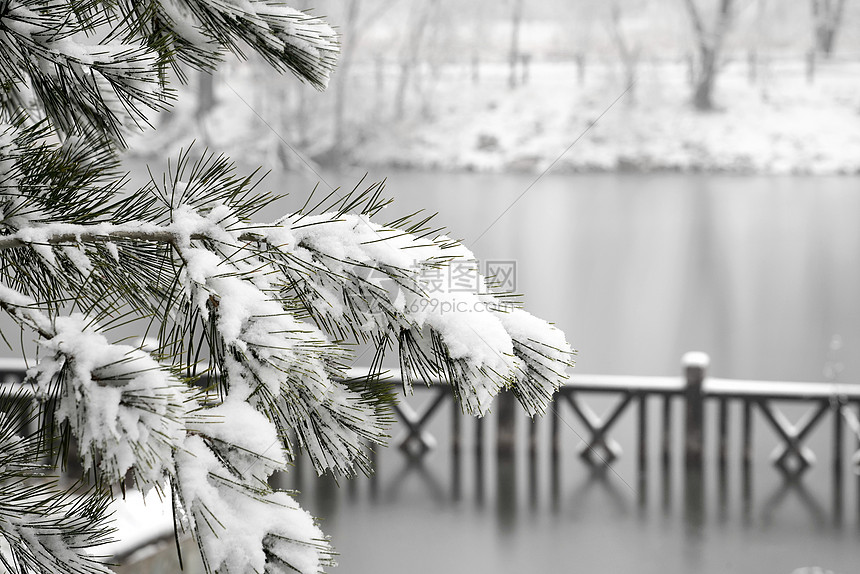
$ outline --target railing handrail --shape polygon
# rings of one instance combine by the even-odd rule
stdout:
[[[757,398],[795,400],[834,398],[842,400],[860,400],[860,384],[819,381],[783,381],[706,377],[703,384],[704,397],[743,398]],[[561,392],[628,392],[667,395],[679,395],[685,393],[686,381],[685,376],[654,376],[575,373],[561,385]],[[20,380],[24,377],[29,363],[21,358],[0,357],[0,391],[5,392],[20,387],[7,379],[10,375]],[[347,372],[347,378],[359,378],[369,375],[369,367],[352,367]],[[384,378],[394,385],[402,384],[402,378],[395,368],[386,372]],[[427,382],[431,386],[442,385],[441,379],[435,378]]]
[[[807,400],[836,397],[854,400],[860,399],[860,385],[843,383],[827,382],[796,382],[752,380],[717,378],[706,378],[704,385],[704,391],[706,395],[730,398],[762,398]]]

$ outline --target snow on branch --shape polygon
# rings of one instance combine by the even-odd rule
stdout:
[[[50,337],[53,333],[53,326],[49,316],[40,309],[40,307],[34,299],[4,285],[0,285],[0,307],[16,321],[19,325],[26,326],[38,333],[43,337]]]
[[[298,216],[284,222],[292,224],[293,244],[280,248],[285,294],[299,298],[309,316],[325,329],[346,323],[357,336],[376,340],[382,350],[390,340],[397,344],[401,355],[402,375],[405,382],[439,376],[451,383],[467,412],[485,413],[497,391],[505,387],[513,388],[530,414],[542,412],[572,361],[572,351],[559,330],[494,296],[479,273],[472,253],[444,236],[431,241],[395,228],[380,226],[363,216],[327,213],[316,216]],[[452,284],[432,283],[433,271],[449,271],[452,265],[464,276],[471,289],[455,289]]]
[[[544,414],[548,405],[561,382],[567,379],[566,369],[573,366],[573,357],[575,353],[565,339],[564,333],[554,326],[520,309],[503,308],[493,312],[512,338],[514,355],[519,359],[516,381],[512,386],[512,392],[529,415]]]
[[[82,28],[72,5],[14,0],[7,3],[0,17],[0,43],[8,60],[0,69],[0,77],[5,85],[27,84],[56,128],[69,135],[91,128],[122,145],[123,141],[123,124],[127,119],[138,124],[146,119],[142,107],[159,110],[164,107],[165,97],[158,74],[158,55],[148,47],[137,44],[84,42],[79,38]]]
[[[371,398],[349,388],[336,377],[343,374],[341,364],[348,357],[341,348],[329,342],[323,333],[289,313],[271,283],[271,275],[265,261],[252,250],[247,253],[224,253],[236,246],[239,233],[226,231],[233,221],[223,206],[218,206],[203,217],[183,208],[175,211],[173,226],[203,229],[207,220],[211,226],[205,234],[220,241],[208,249],[181,242],[177,244],[177,251],[184,264],[180,279],[185,295],[217,333],[216,362],[224,393],[246,399],[259,408],[281,431],[284,448],[292,454],[287,432],[293,430],[319,472],[330,468],[351,475],[354,462],[366,470],[370,468],[363,447],[363,441],[378,443],[383,439],[386,419],[378,411]],[[255,236],[258,242],[264,235]]]
[[[55,317],[53,336],[41,342],[42,351],[47,354],[29,374],[43,396],[56,402],[54,416],[61,422],[67,421],[77,441],[85,471],[94,470],[111,483],[123,482],[129,470],[134,470],[135,481],[143,491],[162,482],[166,472],[172,468],[173,453],[180,445],[185,435],[186,419],[192,397],[189,389],[144,351],[127,345],[110,344],[102,334],[96,332],[83,316]]]
[[[324,20],[280,3],[258,0],[163,0],[146,5],[128,0],[120,3],[119,7],[125,18],[132,17],[143,24],[141,30],[149,44],[163,52],[168,61],[177,58],[199,69],[208,69],[219,56],[218,51],[223,48],[242,56],[244,48],[249,47],[280,71],[291,71],[295,76],[319,89],[324,89],[335,66],[339,48],[338,36]]]
[[[234,474],[229,472],[219,458],[201,436],[190,436],[176,457],[177,467],[176,487],[189,524],[193,529],[208,572],[298,572],[302,574],[317,574],[324,566],[333,565],[331,547],[311,516],[305,511],[286,493],[273,491],[262,485],[255,486],[239,482]]]
[[[29,396],[20,393],[0,398],[0,467],[3,479],[0,483],[0,536],[5,544],[0,544],[0,563],[8,572],[54,572],[61,563],[64,572],[79,574],[108,574],[112,572],[86,549],[108,542],[112,531],[106,526],[108,498],[97,491],[79,488],[69,491],[62,489],[48,477],[53,469],[39,462],[38,454],[43,452],[39,436],[35,434],[20,436],[21,421],[33,422],[37,416],[30,405]]]
[[[339,52],[339,37],[323,19],[277,3],[259,0],[160,0],[156,2],[121,1],[117,3],[97,2],[83,6],[74,2],[44,2],[33,0],[11,0],[0,5],[0,82],[5,86],[0,104],[10,116],[23,112],[37,121],[45,115],[62,136],[84,133],[109,140],[112,145],[125,146],[125,129],[147,125],[147,111],[165,109],[174,93],[168,88],[164,68],[171,65],[181,79],[186,78],[179,61],[201,70],[211,70],[225,48],[241,56],[248,46],[279,71],[288,71],[320,90],[327,86]]]

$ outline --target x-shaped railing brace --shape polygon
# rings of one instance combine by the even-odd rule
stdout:
[[[758,404],[766,418],[783,440],[783,444],[779,445],[772,454],[773,463],[788,476],[794,478],[798,477],[815,463],[815,454],[807,447],[802,446],[803,441],[827,412],[830,406],[829,401],[823,400],[815,407],[806,413],[796,424],[792,424],[780,410],[774,407],[766,400],[758,400]],[[787,463],[792,456],[798,464],[794,469]]]
[[[604,417],[599,417],[587,404],[580,402],[573,392],[564,395],[578,417],[589,431],[590,437],[580,450],[580,457],[593,466],[609,464],[621,455],[622,449],[616,441],[606,435],[633,399],[634,393],[626,393]],[[598,447],[604,451],[603,457],[597,453]]]
[[[422,456],[436,445],[436,439],[423,428],[432,415],[450,393],[446,387],[439,387],[437,393],[424,407],[420,413],[416,412],[412,407],[405,402],[395,404],[394,410],[400,421],[406,425],[406,436],[398,441],[399,448],[412,456]],[[412,448],[413,444],[417,445],[417,451]]]

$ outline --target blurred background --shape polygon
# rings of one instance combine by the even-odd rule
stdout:
[[[259,166],[269,172],[263,187],[290,195],[261,218],[272,219],[303,204],[313,187],[326,191],[384,179],[394,203],[386,220],[423,208],[472,250],[483,266],[504,265],[529,311],[560,326],[579,353],[576,372],[627,375],[676,375],[684,351],[703,350],[711,356],[710,374],[731,378],[854,383],[860,376],[860,4],[854,0],[420,0],[321,0],[291,4],[324,16],[342,33],[343,53],[328,90],[322,93],[271,71],[262,61],[231,59],[213,75],[190,74],[173,110],[130,144],[129,166],[135,177],[146,177],[144,163],[157,172],[190,141],[231,156],[246,172]],[[611,572],[817,572],[856,571],[858,519],[831,521],[828,474],[816,467],[788,490],[761,453],[754,500],[713,502],[708,520],[691,526],[682,516],[677,483],[666,499],[640,503],[630,446],[611,471],[596,475],[572,455],[565,455],[560,496],[551,498],[543,487],[527,497],[524,464],[516,467],[514,484],[498,482],[493,460],[463,470],[455,493],[452,460],[443,448],[416,459],[392,450],[379,453],[377,476],[335,487],[329,479],[313,481],[309,468],[297,468],[284,484],[299,488],[342,554],[340,572],[533,572],[572,570]],[[564,442],[572,453],[584,429],[567,413]],[[428,430],[445,442],[452,415],[446,410]],[[829,437],[812,433],[810,443],[824,449]],[[546,466],[538,466],[537,485],[548,481]],[[427,391],[416,390],[412,399],[419,409]],[[772,441],[775,435],[763,428],[755,440]],[[632,438],[632,421],[616,431]],[[859,507],[852,494],[843,505]]]

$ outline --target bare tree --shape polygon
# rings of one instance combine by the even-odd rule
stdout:
[[[424,35],[437,0],[431,0],[424,3],[424,9],[419,12],[413,21],[413,26],[407,30],[408,37],[407,45],[400,63],[400,75],[395,97],[395,119],[401,120],[405,114],[405,107],[406,93],[418,62]]]
[[[832,54],[835,42],[836,35],[842,23],[846,0],[811,0],[811,7],[813,19],[815,45],[816,51],[820,52],[825,58],[829,58]]]
[[[573,61],[575,65],[577,83],[581,86],[585,84],[586,80],[587,67],[594,52],[593,40],[596,26],[601,20],[600,16],[605,8],[605,0],[578,0],[574,2],[566,2],[562,4],[563,8],[561,16],[564,22],[563,26],[571,31],[567,39],[573,51]]]
[[[520,59],[520,48],[519,43],[522,18],[523,4],[523,0],[513,0],[511,35],[510,49],[509,54],[509,87],[514,89],[517,85],[517,66]]]
[[[338,80],[335,87],[334,133],[333,140],[332,155],[335,163],[342,163],[345,152],[345,139],[346,135],[345,122],[346,93],[354,48],[360,2],[360,0],[349,0],[346,10],[346,17],[341,38],[341,45],[342,55],[339,63]]]
[[[347,106],[352,65],[359,45],[364,36],[362,33],[379,20],[382,15],[393,5],[394,0],[386,0],[370,6],[370,10],[362,10],[362,0],[348,0],[344,5],[345,12],[340,37],[342,54],[335,77],[334,92],[334,124],[332,145],[324,160],[336,164],[342,164],[348,153],[348,140],[345,113]],[[383,62],[376,60],[376,79],[379,86],[383,81]]]
[[[209,146],[211,142],[211,138],[206,124],[206,120],[214,108],[216,104],[214,77],[214,71],[206,70],[197,72],[197,100],[195,112],[195,119],[204,146]]]
[[[610,34],[618,52],[622,65],[624,73],[624,83],[629,89],[627,104],[632,105],[635,101],[635,94],[634,89],[637,77],[638,65],[640,61],[641,51],[641,47],[638,42],[632,42],[626,36],[622,26],[622,14],[620,6],[617,1],[613,1],[610,10],[610,24],[609,28]]]
[[[684,0],[687,8],[696,39],[698,60],[694,83],[693,103],[696,109],[706,111],[714,109],[712,94],[719,66],[719,58],[721,54],[725,35],[731,24],[733,0],[720,0],[714,23],[710,28],[706,26],[700,10],[695,0]]]

